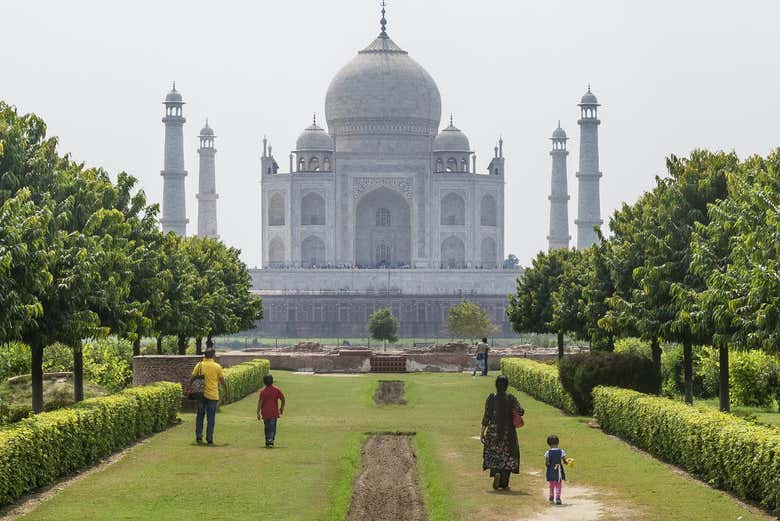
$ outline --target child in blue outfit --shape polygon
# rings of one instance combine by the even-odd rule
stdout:
[[[545,453],[546,476],[549,486],[549,502],[561,505],[561,496],[562,482],[566,479],[565,474],[564,465],[567,464],[566,452],[562,449],[558,447],[559,443],[559,438],[555,435],[550,435],[547,439],[547,443],[549,448]]]

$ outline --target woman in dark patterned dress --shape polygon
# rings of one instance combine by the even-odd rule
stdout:
[[[495,380],[496,393],[491,393],[486,401],[480,438],[484,446],[483,451],[483,470],[490,470],[490,475],[493,479],[493,490],[504,489],[509,489],[509,481],[511,473],[519,473],[520,456],[516,430],[513,421],[513,409],[522,416],[525,412],[514,395],[507,393],[509,383],[506,376],[502,375]]]

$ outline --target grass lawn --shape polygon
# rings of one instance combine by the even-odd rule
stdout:
[[[736,406],[732,405],[731,410],[732,414],[742,417],[753,418],[759,423],[776,427],[780,427],[780,413],[777,406],[766,408],[743,406]],[[712,409],[719,409],[719,403],[717,398],[696,401],[695,399],[694,403]]]
[[[679,475],[650,457],[636,453],[625,444],[587,426],[587,419],[565,416],[556,409],[520,394],[519,399],[527,411],[526,424],[519,433],[523,462],[520,476],[513,476],[511,493],[493,493],[487,473],[481,472],[481,445],[477,439],[484,400],[492,388],[493,378],[479,378],[458,374],[423,374],[398,376],[406,381],[408,406],[375,407],[370,398],[377,380],[389,375],[370,375],[339,377],[297,375],[276,371],[276,380],[288,397],[287,415],[279,422],[276,450],[263,449],[261,424],[255,420],[255,396],[223,408],[217,418],[216,447],[194,445],[193,415],[183,414],[183,424],[158,435],[130,451],[120,462],[78,481],[25,517],[29,520],[87,519],[92,520],[191,519],[199,516],[213,520],[341,520],[348,503],[349,482],[358,468],[361,434],[368,431],[414,431],[424,497],[433,514],[431,520],[505,520],[536,519],[537,514],[554,512],[544,498],[543,456],[547,434],[558,433],[562,445],[576,460],[563,491],[572,486],[591,489],[590,500],[602,503],[606,510],[597,519],[686,520],[763,520],[722,493]],[[573,497],[569,511],[584,508],[585,503]]]

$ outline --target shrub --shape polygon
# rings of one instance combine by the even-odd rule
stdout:
[[[161,430],[172,423],[181,404],[181,386],[167,381],[128,390],[111,396],[89,399],[71,407],[36,415],[0,430],[0,505],[8,504],[23,494],[50,483],[63,476],[86,466],[91,465],[142,436]]]
[[[132,344],[127,340],[112,338],[108,338],[85,344],[83,348],[85,378],[113,392],[121,390],[128,386],[132,380]]]
[[[645,395],[631,390],[603,387],[598,387],[593,391],[595,416],[605,431],[614,434],[664,460],[681,467],[717,487],[730,490],[745,499],[758,501],[767,508],[780,514],[780,430],[755,425],[730,415],[708,410],[702,411],[669,399]]]
[[[656,371],[651,360],[639,355],[623,353],[594,352],[587,354],[572,355],[564,358],[559,361],[558,369],[561,385],[572,397],[578,413],[583,414],[591,414],[593,409],[592,389],[599,385],[609,385],[632,389],[648,393],[658,393],[660,389],[660,382]]]
[[[633,337],[629,337],[625,338],[622,338],[615,341],[614,352],[619,353],[640,355],[649,359],[652,359],[652,355],[651,346],[649,342]]]
[[[256,359],[225,369],[225,378],[228,384],[229,395],[223,403],[231,403],[239,400],[254,392],[262,386],[262,377],[270,372],[270,362],[265,359]]]
[[[505,358],[501,360],[501,372],[507,376],[512,386],[544,402],[559,408],[571,414],[576,412],[575,405],[570,394],[565,391],[560,383],[557,369],[554,365],[550,365],[523,358]]]
[[[741,405],[761,407],[771,407],[776,396],[780,396],[780,363],[774,358],[760,351],[734,352],[729,365],[730,372],[731,396],[733,402]]]
[[[30,373],[30,350],[25,344],[18,342],[9,342],[0,344],[0,382],[11,377]]]
[[[30,405],[8,404],[10,403],[0,401],[0,426],[17,422],[31,415],[32,413],[32,409]]]
[[[665,396],[674,397],[684,393],[683,352],[683,348],[679,343],[664,347],[662,355],[662,391]],[[700,346],[693,346],[693,391],[695,396],[705,396],[704,383],[699,367],[703,353],[704,347]]]

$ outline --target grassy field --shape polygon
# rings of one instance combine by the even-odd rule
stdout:
[[[519,433],[523,462],[520,476],[513,476],[511,493],[493,493],[487,473],[481,472],[481,446],[477,438],[484,400],[494,379],[457,374],[400,375],[406,381],[408,406],[375,407],[370,398],[379,375],[332,377],[275,372],[276,380],[288,396],[287,415],[280,421],[276,449],[264,450],[260,423],[255,420],[255,396],[223,408],[218,416],[215,447],[194,445],[192,414],[183,414],[183,423],[132,449],[121,461],[72,485],[24,518],[30,520],[87,519],[91,520],[190,519],[199,516],[214,520],[341,520],[348,506],[351,481],[360,468],[359,448],[365,431],[414,431],[423,493],[433,521],[456,520],[543,520],[540,514],[556,512],[546,504],[543,459],[547,434],[558,433],[562,446],[576,459],[563,493],[574,487],[587,492],[587,499],[571,498],[561,512],[575,512],[573,519],[588,519],[596,507],[603,507],[592,519],[691,520],[763,520],[724,494],[674,472],[664,465],[589,426],[586,418],[565,416],[555,409],[519,393],[520,401],[527,410],[526,425]]]
[[[751,419],[753,419],[759,423],[780,428],[780,413],[777,406],[769,408],[742,406],[732,406],[731,411],[734,415]],[[717,398],[699,400],[697,404],[710,409],[719,409],[719,403]]]

